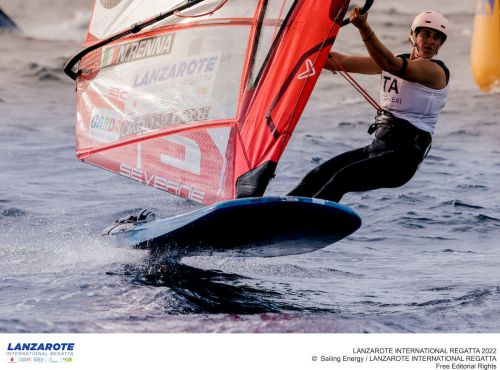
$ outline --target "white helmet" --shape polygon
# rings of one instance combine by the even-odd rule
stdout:
[[[437,12],[433,11],[424,11],[416,16],[412,24],[411,30],[416,37],[417,28],[425,27],[433,29],[438,31],[442,33],[444,37],[442,42],[445,42],[448,35],[449,22],[443,15]]]

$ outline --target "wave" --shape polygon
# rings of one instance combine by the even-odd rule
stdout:
[[[204,270],[173,261],[169,261],[152,257],[144,266],[127,266],[127,273],[134,276],[133,282],[138,284],[168,287],[174,294],[169,300],[174,300],[179,303],[174,307],[170,306],[168,300],[164,303],[171,314],[204,313],[246,314],[267,313],[274,313],[286,311],[303,311],[305,307],[298,307],[286,302],[282,294],[270,290],[251,286],[251,279],[237,274],[227,273],[217,270]]]
[[[81,10],[74,13],[70,19],[59,21],[47,22],[24,29],[25,34],[39,40],[64,41],[78,41],[83,42],[90,17],[90,10]]]
[[[442,203],[437,207],[444,206],[450,206],[450,205],[457,208],[479,209],[483,209],[483,207],[478,205],[470,204],[460,200],[451,200]]]
[[[12,218],[19,217],[26,215],[26,211],[25,211],[21,209],[17,208],[13,207],[15,208],[8,208],[0,211],[0,219],[6,217]]]
[[[62,73],[62,68],[58,67],[50,67],[41,65],[38,63],[33,62],[28,64],[27,68],[27,72],[24,73],[24,76],[29,77],[33,77],[39,81],[61,81],[63,76]]]

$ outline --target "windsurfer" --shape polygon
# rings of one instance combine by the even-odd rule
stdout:
[[[448,91],[449,71],[442,61],[433,59],[448,36],[448,22],[445,17],[435,11],[427,11],[419,14],[412,23],[409,40],[412,45],[411,53],[395,56],[379,39],[369,24],[366,15],[361,14],[359,8],[354,8],[350,15],[350,21],[357,28],[370,56],[353,56],[332,52],[324,67],[335,72],[342,66],[345,71],[364,74],[381,74],[381,109],[378,113],[375,121],[367,132],[376,134],[370,145],[341,154],[327,161],[308,173],[297,187],[287,195],[311,197],[336,201],[340,201],[345,193],[356,191],[367,191],[382,188],[394,188],[404,185],[413,177],[430,148],[433,133],[441,111],[446,102]]]

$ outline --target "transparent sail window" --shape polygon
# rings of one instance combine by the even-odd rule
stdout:
[[[254,86],[265,61],[280,30],[295,1],[293,0],[269,0],[266,8],[265,13],[257,42],[251,73],[251,76],[249,80],[249,85]]]
[[[90,108],[88,121],[82,119],[80,129],[86,132],[95,145],[117,142],[138,135],[177,130],[187,126],[191,127],[206,125],[210,121],[230,120],[235,119],[247,48],[247,43],[240,40],[249,40],[251,26],[229,25],[212,27],[206,26],[190,28],[168,33],[161,33],[146,39],[128,41],[112,45],[103,50],[100,72],[87,88],[83,99]],[[163,51],[157,55],[148,55],[147,51],[152,49]]]

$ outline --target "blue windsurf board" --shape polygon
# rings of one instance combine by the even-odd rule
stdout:
[[[307,253],[323,248],[344,238],[358,229],[362,223],[360,217],[349,208],[334,202],[310,198],[296,197],[260,197],[231,200],[222,202],[174,217],[146,222],[151,214],[143,211],[139,217],[132,217],[105,230],[105,234],[115,235],[120,240],[132,246],[173,255],[217,255],[247,257],[252,256],[269,257]]]

